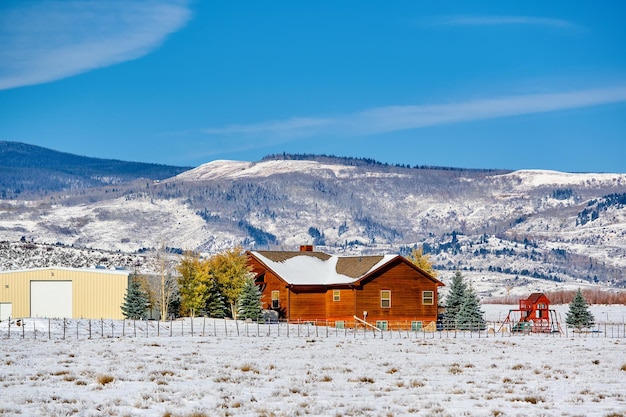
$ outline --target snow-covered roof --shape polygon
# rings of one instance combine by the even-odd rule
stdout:
[[[353,283],[384,265],[399,256],[397,255],[346,257],[340,257],[319,252],[284,252],[252,251],[253,256],[278,275],[289,284],[296,285],[322,285],[345,284]]]

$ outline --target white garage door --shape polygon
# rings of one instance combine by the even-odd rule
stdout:
[[[72,318],[72,281],[31,281],[31,317],[64,318]]]
[[[8,319],[13,316],[12,315],[12,304],[10,303],[0,303],[0,321],[3,321]]]

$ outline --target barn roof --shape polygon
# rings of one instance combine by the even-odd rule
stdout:
[[[289,284],[298,285],[320,285],[349,284],[355,282],[389,262],[400,256],[398,255],[342,257],[319,252],[256,251],[250,253]]]

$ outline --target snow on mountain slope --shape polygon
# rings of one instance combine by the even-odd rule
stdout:
[[[236,161],[214,161],[166,180],[115,194],[111,199],[106,190],[83,197],[59,198],[56,205],[46,202],[0,202],[0,240],[16,241],[24,237],[28,241],[132,252],[144,248],[172,247],[213,253],[237,244],[256,250],[277,249],[294,250],[301,244],[312,244],[324,251],[337,254],[377,254],[406,253],[412,246],[425,244],[437,268],[443,271],[463,270],[480,282],[485,279],[484,291],[500,292],[504,285],[534,287],[542,283],[553,285],[599,282],[610,286],[626,286],[626,210],[621,200],[626,194],[626,174],[579,174],[529,170],[506,173],[495,171],[440,169],[422,169],[376,165],[350,165],[326,158],[322,161],[290,160],[268,160],[256,163]]]
[[[178,200],[154,200],[147,196],[130,196],[94,203],[71,206],[51,206],[36,210],[28,210],[17,216],[0,216],[0,228],[5,239],[18,240],[23,236],[27,239],[50,243],[61,242],[67,245],[94,247],[106,250],[118,250],[130,252],[146,247],[155,247],[155,243],[166,242],[168,246],[193,249],[201,244],[206,225],[204,221]]]
[[[541,170],[519,170],[511,173],[494,176],[497,178],[503,178],[510,181],[514,184],[518,184],[516,188],[526,190],[544,186],[551,186],[566,187],[574,185],[588,187],[609,186],[626,187],[626,174],[598,173],[566,173],[557,171]]]
[[[253,163],[249,162],[218,160],[200,166],[196,168],[177,175],[172,181],[180,180],[185,181],[202,181],[218,179],[227,179],[234,180],[249,177],[261,178],[279,174],[288,174],[297,173],[313,175],[326,178],[349,178],[362,177],[379,178],[404,177],[409,176],[396,173],[368,172],[358,172],[357,168],[352,166],[320,163],[316,161],[295,160],[279,161],[272,160]]]

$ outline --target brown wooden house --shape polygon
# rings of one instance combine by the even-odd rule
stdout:
[[[279,311],[281,317],[291,321],[321,321],[337,327],[352,326],[356,322],[364,321],[381,329],[394,328],[411,328],[416,330],[427,326],[434,329],[437,317],[438,287],[444,284],[399,255],[341,257],[314,251],[312,246],[302,246],[300,251],[248,251],[249,260],[257,283],[263,294],[263,308]]]

